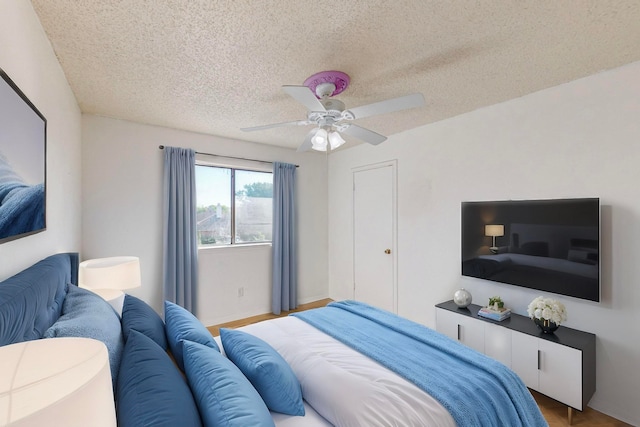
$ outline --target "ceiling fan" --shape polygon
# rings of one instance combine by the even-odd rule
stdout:
[[[424,106],[425,102],[423,94],[417,93],[349,109],[346,108],[344,103],[331,97],[339,94],[345,90],[351,81],[347,74],[339,71],[324,71],[307,78],[302,86],[286,85],[282,87],[284,91],[308,109],[306,120],[302,120],[271,124],[240,129],[244,131],[257,131],[276,127],[289,126],[316,125],[307,135],[297,151],[302,152],[312,149],[319,151],[335,150],[345,142],[340,133],[352,136],[370,144],[376,145],[385,141],[387,137],[352,123],[353,120],[371,116]]]

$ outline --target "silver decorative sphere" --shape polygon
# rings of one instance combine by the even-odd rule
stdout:
[[[456,305],[461,308],[465,308],[469,306],[471,304],[472,300],[472,295],[466,289],[462,288],[461,288],[454,293],[453,300]]]

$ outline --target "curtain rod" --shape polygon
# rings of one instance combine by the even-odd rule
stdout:
[[[227,158],[235,159],[240,160],[252,161],[257,162],[269,164],[273,164],[273,162],[255,159],[252,159],[240,157],[231,156],[214,154],[210,153],[200,152],[196,151],[196,154],[206,155],[211,156]],[[160,145],[158,149],[164,149],[165,147],[164,145]],[[300,166],[296,164],[296,169]]]

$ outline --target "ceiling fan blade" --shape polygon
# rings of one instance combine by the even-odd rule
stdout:
[[[423,95],[419,92],[414,94],[408,95],[402,97],[394,98],[379,102],[353,108],[348,110],[353,114],[355,119],[358,119],[375,115],[393,112],[412,108],[421,107],[426,105]]]
[[[297,101],[302,104],[310,111],[326,111],[325,107],[322,104],[311,90],[306,86],[302,86],[286,85],[281,87],[283,90]]]
[[[299,147],[296,152],[305,152],[312,148],[312,138],[315,134],[317,130],[317,128],[313,128],[307,135],[304,141]]]
[[[277,123],[271,124],[252,127],[246,128],[239,129],[246,132],[255,131],[285,126],[299,126],[311,124],[312,123],[308,121],[305,120],[301,121],[296,121]]]
[[[367,129],[351,123],[348,127],[344,128],[341,132],[359,139],[363,141],[373,145],[377,145],[385,141],[387,137]]]

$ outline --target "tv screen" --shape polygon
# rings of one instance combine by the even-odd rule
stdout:
[[[576,199],[462,202],[462,275],[595,301],[600,301],[600,204],[598,198]]]

